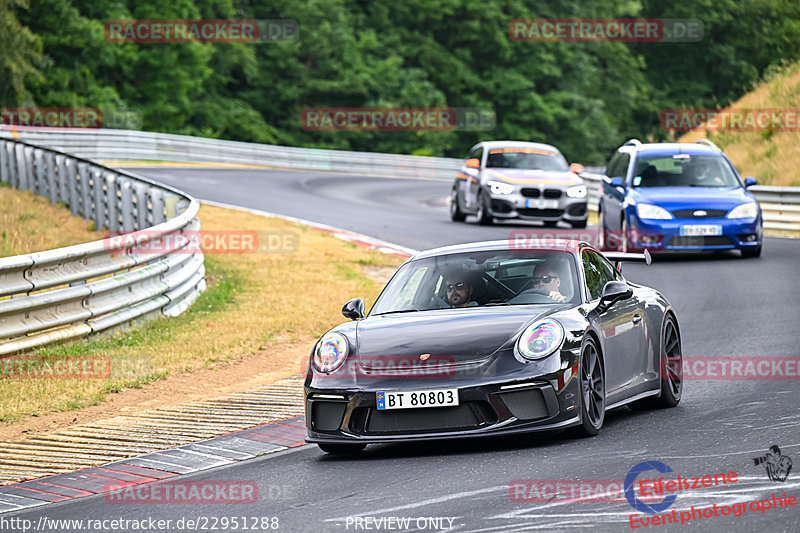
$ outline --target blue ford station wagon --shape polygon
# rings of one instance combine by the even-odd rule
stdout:
[[[665,251],[705,251],[739,249],[744,257],[758,257],[761,253],[763,234],[762,211],[757,201],[747,188],[757,183],[754,177],[748,177],[743,181],[734,166],[721,150],[707,139],[693,143],[643,143],[632,138],[614,153],[607,165],[599,202],[599,220],[606,249]]]

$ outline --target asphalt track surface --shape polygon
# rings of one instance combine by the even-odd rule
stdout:
[[[784,495],[800,497],[800,467],[796,466],[784,482],[772,481],[754,460],[775,444],[796,463],[800,460],[800,381],[791,380],[687,381],[680,406],[661,411],[632,411],[624,407],[608,414],[600,436],[580,440],[562,435],[540,435],[410,444],[373,445],[357,458],[334,458],[311,445],[179,478],[183,480],[245,480],[258,482],[261,497],[255,505],[119,505],[96,495],[3,516],[7,518],[93,519],[172,520],[165,530],[180,531],[178,520],[207,517],[203,531],[232,531],[220,521],[228,517],[278,517],[279,531],[408,531],[511,532],[533,530],[566,531],[631,531],[630,517],[643,518],[626,502],[568,502],[556,497],[544,502],[513,501],[508,487],[515,479],[537,480],[537,487],[546,490],[543,480],[622,480],[636,464],[654,459],[672,467],[669,479],[738,472],[738,483],[680,493],[668,512],[754,501]],[[416,249],[472,241],[507,238],[510,231],[536,227],[522,224],[486,226],[450,223],[445,202],[450,182],[359,177],[317,172],[262,170],[139,169],[135,172],[175,186],[199,198],[293,216],[348,229]],[[797,303],[800,292],[800,240],[767,238],[761,259],[742,259],[735,253],[657,257],[652,265],[626,265],[627,279],[658,288],[673,304],[681,327],[684,357],[735,356],[799,356]],[[684,525],[642,527],[638,530],[767,531],[800,531],[799,508],[748,510],[745,514],[696,519]],[[392,517],[409,518],[408,528],[397,522],[375,522]]]

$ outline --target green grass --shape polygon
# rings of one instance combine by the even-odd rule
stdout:
[[[177,317],[156,319],[126,330],[111,330],[103,335],[68,343],[40,348],[31,354],[51,364],[69,357],[109,357],[112,369],[110,377],[101,379],[39,380],[0,379],[0,422],[17,422],[27,415],[36,415],[43,410],[59,412],[73,410],[101,404],[108,394],[120,392],[127,388],[137,388],[170,375],[169,365],[162,366],[153,355],[158,352],[160,346],[174,339],[177,333],[188,328],[196,329],[202,336],[202,322],[222,317],[237,302],[237,296],[247,289],[240,272],[212,256],[205,256],[208,287],[188,310]],[[202,366],[219,359],[208,353],[208,361],[203,361]],[[20,401],[25,402],[32,399],[30,408],[20,408]],[[36,405],[35,399],[46,400],[47,406]]]

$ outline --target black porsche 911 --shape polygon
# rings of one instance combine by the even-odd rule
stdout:
[[[463,437],[489,436],[522,432],[566,429],[588,437],[599,433],[607,410],[627,404],[637,407],[671,407],[678,404],[682,390],[680,330],[673,308],[657,290],[625,281],[620,265],[609,262],[627,260],[650,261],[649,254],[602,254],[585,243],[549,241],[522,246],[510,241],[495,241],[440,248],[416,254],[398,269],[366,316],[362,299],[349,300],[341,312],[352,320],[323,334],[311,353],[305,385],[307,440],[329,453],[357,453],[368,444]]]

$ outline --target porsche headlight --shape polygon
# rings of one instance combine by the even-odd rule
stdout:
[[[510,184],[498,181],[488,181],[487,184],[491,189],[491,194],[503,195],[512,194],[514,191],[514,186]]]
[[[638,215],[640,219],[673,219],[672,215],[665,209],[655,205],[643,203],[639,203],[637,206]]]
[[[567,187],[566,192],[567,196],[573,198],[581,198],[586,197],[587,193],[587,189],[585,185],[579,185],[575,186]]]
[[[755,202],[750,202],[739,205],[734,208],[727,214],[726,218],[732,219],[747,218],[755,218],[757,215],[757,208]]]
[[[553,320],[546,320],[541,322],[537,322],[527,327],[520,336],[517,345],[519,353],[525,358],[530,360],[543,358],[551,354],[559,348],[563,342],[564,338],[564,331],[562,326],[557,322]]]
[[[347,356],[349,351],[348,343],[346,339],[341,333],[329,332],[321,338],[314,350],[313,360],[313,364],[316,370],[326,373],[332,372],[338,368],[343,363]]]

